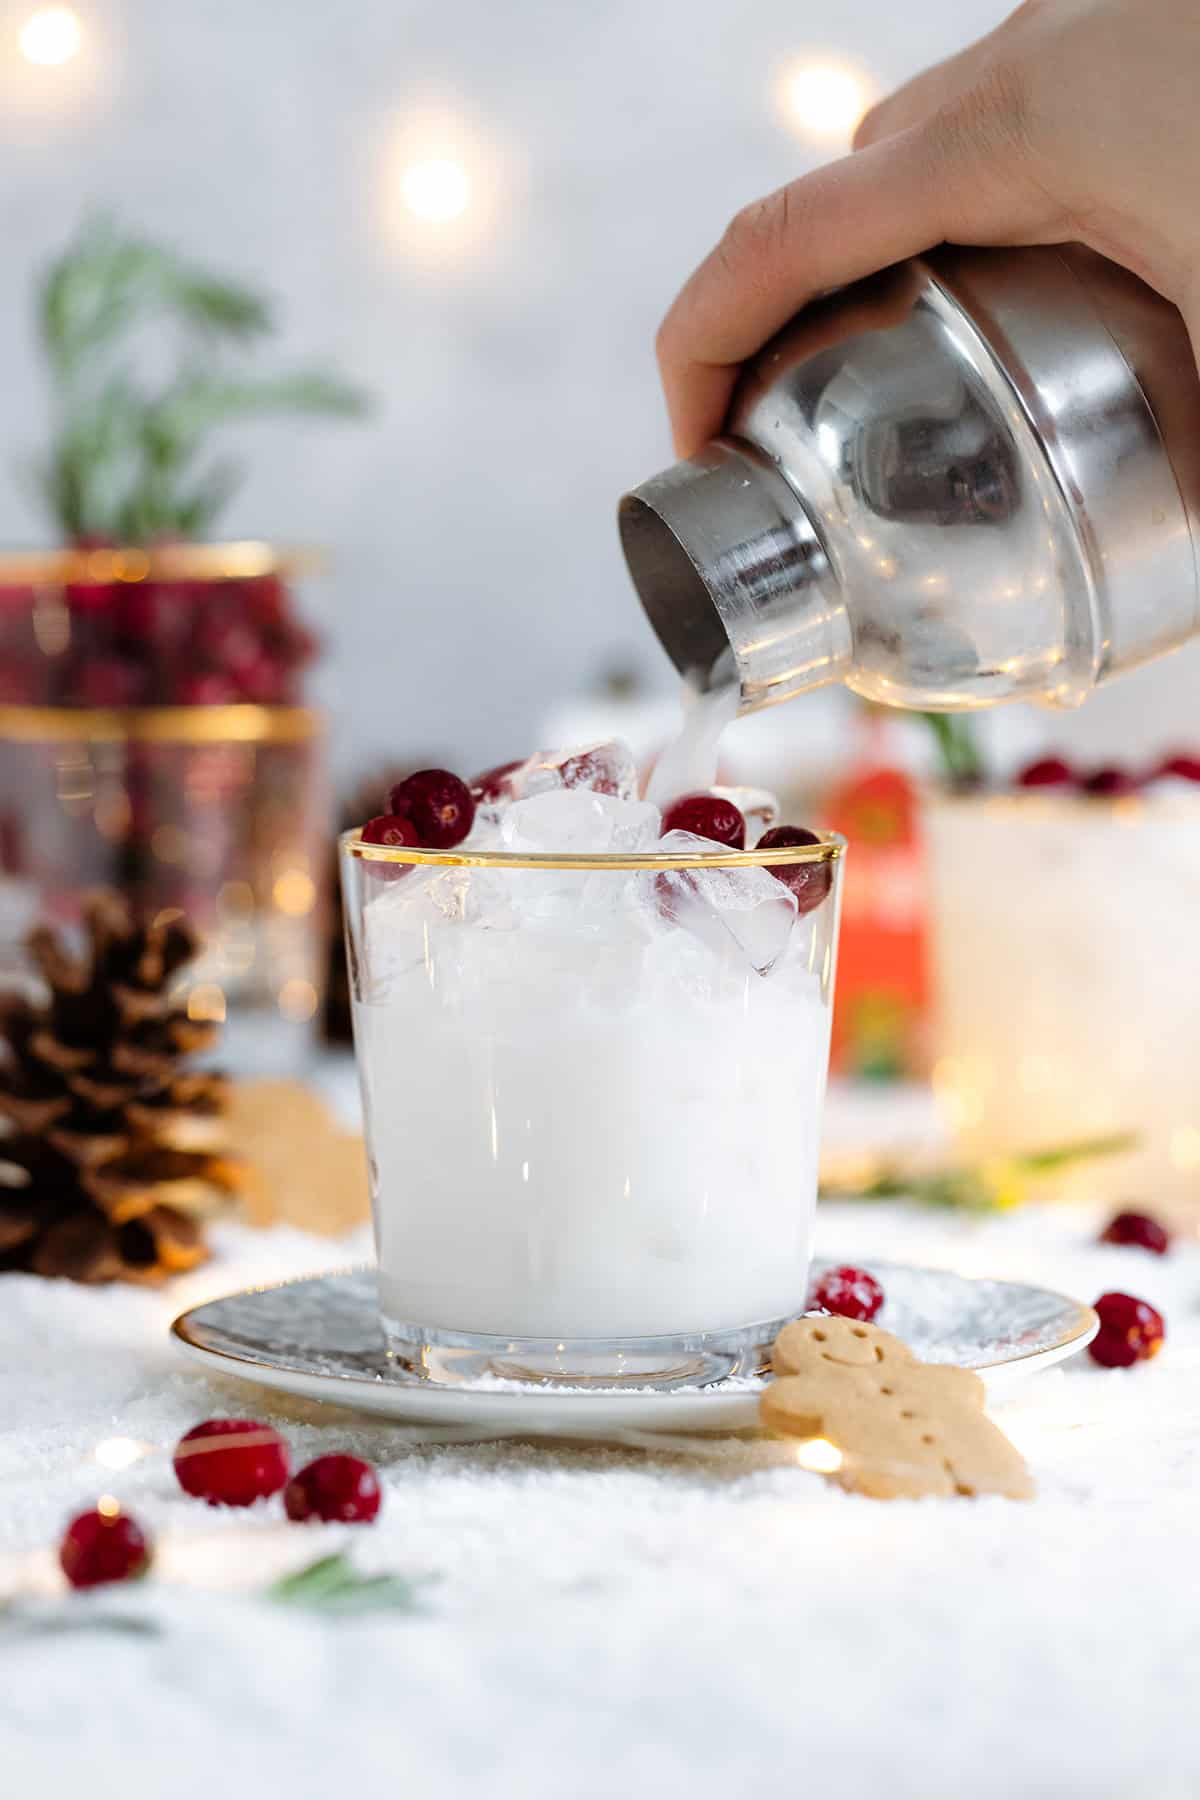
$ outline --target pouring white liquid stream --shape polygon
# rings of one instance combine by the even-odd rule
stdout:
[[[663,752],[653,770],[647,788],[647,798],[663,810],[675,799],[684,794],[710,789],[717,780],[721,737],[738,712],[739,692],[735,683],[700,693],[685,683],[682,690],[684,718],[680,733]]]

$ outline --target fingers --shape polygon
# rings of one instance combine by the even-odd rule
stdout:
[[[1020,225],[993,134],[980,119],[953,109],[807,176],[739,213],[717,246],[688,281],[660,329],[657,346],[662,379],[678,455],[690,456],[721,429],[740,364],[753,354],[811,298],[948,239],[979,244],[1007,232],[1018,242]]]

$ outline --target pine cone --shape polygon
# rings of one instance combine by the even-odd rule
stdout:
[[[225,1155],[226,1078],[182,1067],[188,1056],[212,1045],[218,1027],[192,1020],[171,993],[173,978],[197,951],[197,942],[181,915],[160,914],[151,925],[137,924],[122,898],[106,894],[92,898],[84,911],[91,953],[77,958],[49,928],[35,930],[28,947],[50,993],[42,1005],[14,995],[0,1005],[0,1037],[7,1052],[0,1074],[0,1195],[0,1267],[97,1283],[114,1279],[153,1281],[201,1262],[208,1254],[197,1218],[232,1199],[243,1187],[241,1166]]]

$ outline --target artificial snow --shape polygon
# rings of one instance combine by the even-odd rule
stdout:
[[[90,1800],[209,1800],[220,1794],[489,1796],[489,1800],[615,1800],[620,1796],[739,1800],[756,1792],[924,1800],[1179,1798],[1200,1792],[1200,1742],[1193,1717],[1200,1649],[1193,1571],[1200,1455],[1200,1248],[1180,1245],[1167,1259],[1093,1243],[1099,1215],[1060,1208],[977,1222],[893,1205],[823,1208],[820,1253],[870,1264],[874,1256],[1042,1283],[1089,1300],[1110,1287],[1141,1294],[1165,1312],[1169,1340],[1157,1361],[1129,1372],[1100,1372],[1086,1358],[1033,1379],[997,1416],[1028,1458],[1041,1489],[1036,1502],[875,1502],[845,1495],[792,1465],[787,1445],[730,1443],[673,1454],[529,1444],[434,1445],[414,1429],[335,1412],[200,1372],[170,1348],[166,1328],[174,1312],[232,1288],[355,1260],[367,1243],[219,1228],[216,1261],[158,1294],[0,1276],[0,1594],[55,1586],[52,1550],[68,1517],[110,1490],[138,1514],[159,1542],[159,1568],[144,1584],[44,1602],[43,1627],[70,1616],[152,1618],[162,1634],[50,1630],[0,1615],[0,1758],[5,1792],[86,1793]],[[278,1499],[244,1513],[209,1510],[178,1492],[166,1453],[185,1428],[214,1413],[265,1417],[288,1433],[297,1464],[322,1450],[347,1449],[377,1462],[387,1490],[379,1523],[367,1529],[289,1526]],[[270,1606],[253,1595],[269,1578],[340,1545],[364,1568],[425,1581],[421,1612],[335,1621]],[[94,1446],[116,1435],[146,1441],[157,1451],[123,1472],[97,1467]]]

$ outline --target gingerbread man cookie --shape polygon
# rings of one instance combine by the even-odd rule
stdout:
[[[950,1366],[919,1363],[901,1340],[872,1325],[845,1318],[820,1316],[800,1319],[784,1328],[773,1347],[773,1367],[780,1378],[766,1388],[759,1407],[763,1423],[774,1432],[802,1438],[827,1438],[844,1456],[833,1477],[845,1488],[878,1498],[995,1493],[1019,1500],[1033,1496],[1033,1484],[1020,1454],[984,1413],[984,1385],[976,1374]]]

